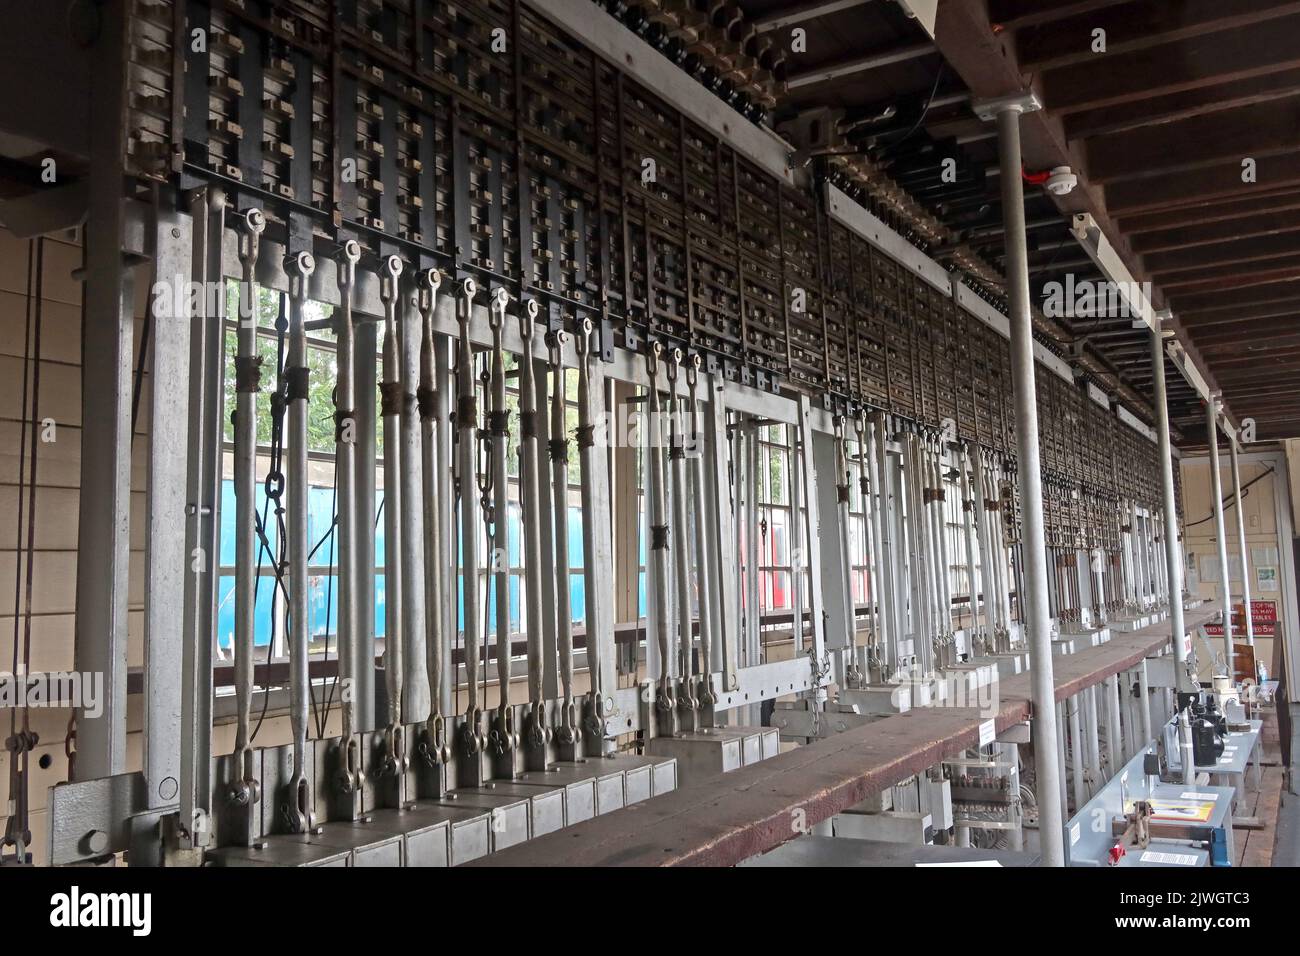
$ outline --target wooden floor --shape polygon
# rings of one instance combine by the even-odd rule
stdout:
[[[1259,828],[1234,828],[1235,852],[1234,866],[1267,867],[1272,865],[1277,836],[1277,824],[1284,785],[1284,774],[1279,753],[1276,712],[1270,708],[1263,713],[1264,724],[1261,737],[1261,757],[1263,768],[1259,792],[1249,790],[1237,809],[1237,816],[1258,820]]]
[[[732,865],[786,841],[886,788],[977,745],[981,726],[990,716],[972,708],[924,708],[890,716],[608,815],[589,820],[475,861],[475,866],[595,866]],[[1057,700],[1131,667],[1169,642],[1168,623],[1113,637],[1108,643],[1053,660]],[[1019,675],[1000,683],[994,724],[998,733],[1030,717],[1029,676]],[[1206,605],[1186,612],[1187,630],[1197,629],[1217,613],[1217,605]]]

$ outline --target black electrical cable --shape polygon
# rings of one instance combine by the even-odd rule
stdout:
[[[1275,472],[1276,468],[1270,465],[1268,469],[1241,487],[1241,498],[1245,499],[1247,490],[1252,486]],[[1222,500],[1222,507],[1224,511],[1235,506],[1237,497],[1235,494],[1229,494]],[[1194,522],[1184,524],[1184,530],[1207,522],[1214,519],[1215,515],[1213,510],[1204,518]]]

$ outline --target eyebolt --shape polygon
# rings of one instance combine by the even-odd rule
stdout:
[[[265,216],[261,209],[254,208],[250,208],[243,213],[244,225],[247,230],[254,233],[261,233],[265,227]]]
[[[509,294],[504,287],[499,287],[492,292],[493,303],[498,307],[504,309],[508,301]]]
[[[304,251],[297,254],[295,258],[297,267],[303,276],[309,276],[315,271],[315,260],[311,253]]]
[[[344,258],[349,262],[354,264],[359,261],[361,254],[361,248],[359,242],[355,240],[347,240],[343,245],[342,250]]]
[[[524,309],[529,319],[536,319],[539,312],[539,305],[536,299],[528,299],[524,305]]]
[[[383,265],[383,270],[391,277],[395,279],[403,272],[403,265],[401,259],[394,254],[385,258]]]
[[[426,287],[432,291],[436,291],[441,285],[442,275],[439,269],[432,268],[424,271],[421,277],[421,281]]]
[[[461,282],[460,292],[464,298],[472,300],[475,296],[477,291],[477,287],[473,278],[465,277]]]

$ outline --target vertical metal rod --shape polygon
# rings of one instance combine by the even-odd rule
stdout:
[[[442,579],[442,598],[436,606],[441,613],[443,662],[441,689],[431,689],[440,695],[440,708],[443,715],[454,716],[453,694],[457,681],[457,671],[451,652],[459,624],[456,537],[457,510],[455,472],[456,424],[455,420],[456,382],[453,372],[455,343],[448,335],[435,335],[433,343],[434,416],[437,422],[435,474],[437,529],[435,567]],[[444,723],[444,739],[450,753],[451,740]]]
[[[355,459],[356,518],[357,522],[356,555],[358,582],[356,597],[357,631],[353,655],[354,697],[356,729],[363,732],[374,730],[376,725],[375,678],[376,590],[376,554],[375,529],[376,507],[376,414],[378,323],[367,321],[355,326],[355,367],[354,390],[357,399],[354,403],[356,450]]]
[[[969,599],[970,628],[968,642],[968,648],[974,657],[976,653],[976,635],[980,635],[983,646],[978,653],[987,654],[990,649],[986,624],[980,624],[982,620],[986,622],[987,615],[981,615],[981,585],[977,577],[977,566],[976,555],[979,550],[976,531],[975,506],[971,489],[967,447],[963,446],[957,454],[958,467],[960,471],[960,490],[967,573],[967,588]],[[984,599],[987,603],[987,590]]]
[[[1025,593],[1024,618],[1031,651],[1031,686],[1035,764],[1038,780],[1041,848],[1044,866],[1064,866],[1063,822],[1057,801],[1049,797],[1059,791],[1056,760],[1056,726],[1053,718],[1054,684],[1051,627],[1047,604],[1045,538],[1038,425],[1022,178],[1015,175],[1001,176],[1003,213],[1005,224],[1012,358],[1023,535]],[[1019,110],[1006,108],[997,115],[1001,169],[1013,172],[1021,168]]]
[[[1080,714],[1082,703],[1081,696],[1077,694],[1067,700],[1067,716],[1071,758],[1073,769],[1072,775],[1074,807],[1076,815],[1087,801],[1086,778],[1086,749],[1083,743]]]
[[[400,494],[402,606],[402,721],[408,724],[425,723],[430,713],[428,678],[426,609],[426,578],[424,560],[424,506],[422,500],[422,447],[420,414],[417,405],[423,332],[421,303],[428,277],[427,273],[415,272],[412,286],[399,297],[400,402],[399,411],[400,443],[399,468]]]
[[[1207,433],[1217,548],[1220,568],[1222,609],[1224,632],[1224,674],[1235,681],[1232,610],[1229,567],[1223,505],[1223,496],[1218,447],[1219,396],[1211,396],[1207,403]]]
[[[381,295],[385,312],[382,351],[381,413],[383,429],[384,467],[384,500],[383,509],[385,544],[385,640],[384,669],[387,712],[385,716],[386,768],[390,774],[398,771],[402,759],[402,736],[405,665],[404,654],[405,598],[402,491],[401,462],[404,451],[400,415],[402,402],[401,355],[396,314],[400,295],[399,279],[403,266],[399,257],[389,256],[381,265]]]
[[[1150,690],[1146,662],[1145,658],[1136,668],[1139,682],[1139,726],[1142,737],[1142,747],[1149,743],[1153,739],[1151,715]]]
[[[661,734],[672,733],[676,727],[676,703],[673,684],[673,660],[668,609],[669,567],[669,544],[665,497],[666,480],[663,456],[663,436],[658,377],[658,367],[663,345],[655,341],[647,355],[649,415],[648,448],[650,481],[652,492],[648,511],[650,564],[648,577],[650,597],[656,609],[655,625],[660,667],[657,701]]]
[[[588,317],[579,321],[575,345],[577,364],[578,425],[576,435],[581,473],[580,499],[583,511],[582,536],[585,571],[584,582],[586,653],[590,685],[589,706],[586,719],[588,754],[603,754],[612,743],[606,724],[613,715],[613,697],[606,692],[615,682],[613,626],[613,539],[610,479],[612,464],[606,449],[597,444],[597,431],[608,418],[606,379],[592,349],[594,324]]]
[[[859,498],[864,517],[864,533],[867,539],[866,558],[868,574],[868,588],[867,601],[871,643],[867,650],[866,659],[858,662],[864,669],[863,682],[871,681],[871,664],[874,660],[882,679],[888,679],[889,660],[885,650],[884,629],[882,625],[883,610],[880,577],[881,548],[879,538],[879,510],[873,498],[872,466],[868,435],[869,426],[864,413],[855,418]]]
[[[1251,647],[1255,647],[1255,639],[1251,601],[1250,578],[1250,564],[1246,538],[1245,523],[1238,453],[1238,444],[1236,438],[1230,438],[1229,443],[1239,549],[1243,578],[1242,595],[1247,641]]]
[[[154,318],[150,360],[148,490],[146,508],[146,548],[144,636],[144,734],[142,763],[149,807],[174,805],[180,776],[181,695],[185,632],[176,626],[184,611],[184,579],[190,572],[184,537],[175,530],[184,519],[189,429],[190,325],[187,319],[188,303],[159,295],[151,302]],[[155,199],[153,231],[157,257],[155,275],[179,284],[190,281],[192,218],[159,193]],[[191,831],[192,819],[186,819],[181,830]]]
[[[353,303],[357,265],[361,250],[357,240],[347,240],[343,244],[337,272],[340,300],[335,329],[337,348],[337,379],[334,397],[335,411],[335,471],[337,497],[338,609],[338,672],[341,694],[340,784],[346,793],[356,793],[361,786],[360,746],[356,738],[355,692],[359,619],[358,597],[360,570],[358,563],[358,521],[356,479],[355,364],[356,360]]]
[[[430,708],[424,745],[426,759],[443,764],[451,757],[447,739],[443,691],[450,647],[445,607],[448,595],[455,593],[448,561],[443,557],[446,533],[440,497],[443,493],[443,475],[449,472],[443,452],[443,434],[447,429],[445,384],[439,388],[439,350],[435,342],[433,323],[442,276],[437,269],[427,269],[419,276],[421,325],[419,388],[416,395],[421,427],[420,465],[423,517],[423,545],[427,676],[430,699]]]
[[[885,419],[884,412],[876,412],[870,426],[870,451],[871,483],[876,493],[872,505],[879,550],[877,557],[881,589],[877,600],[881,601],[886,628],[885,641],[887,648],[886,656],[891,673],[899,668],[899,643],[902,634],[895,599],[895,583],[896,563],[889,489],[889,468]]]
[[[257,343],[258,305],[255,284],[255,271],[265,219],[261,209],[248,209],[240,215],[239,256],[242,269],[235,360],[235,407],[233,420],[235,517],[235,555],[234,632],[232,648],[236,703],[235,765],[241,775],[238,781],[232,781],[233,793],[242,806],[255,800],[257,782],[250,736],[250,723],[254,677],[255,601],[259,582],[255,577],[257,548],[256,519],[257,396],[260,391],[260,360]]]
[[[577,744],[582,737],[573,688],[574,676],[570,574],[568,508],[569,477],[568,472],[569,444],[566,411],[566,372],[563,362],[563,345],[567,337],[563,331],[556,331],[551,340],[552,388],[550,411],[550,453],[552,476],[556,594],[557,645],[563,702],[558,740],[567,747]]]
[[[182,659],[182,712],[180,802],[180,823],[192,848],[206,847],[211,837],[212,667],[217,595],[215,561],[201,561],[185,579],[184,640]],[[225,296],[217,296],[210,307],[203,296],[191,316],[189,411],[191,429],[188,462],[188,518],[185,531],[185,552],[188,560],[197,555],[216,555],[218,544],[221,468],[220,442],[223,429]],[[190,194],[194,241],[191,275],[206,288],[220,277],[225,198],[220,189],[206,186]]]
[[[478,586],[477,477],[478,412],[473,351],[469,331],[477,286],[472,278],[463,278],[459,285],[458,306],[459,338],[457,360],[458,401],[456,411],[458,438],[457,492],[460,514],[459,540],[462,560],[461,593],[463,612],[464,650],[467,690],[467,704],[461,731],[461,743],[464,756],[470,758],[480,753],[483,746],[479,698],[480,612]]]
[[[533,347],[539,306],[536,299],[528,299],[520,310],[520,332],[523,348],[519,363],[519,407],[520,431],[519,462],[525,572],[525,602],[528,667],[528,746],[535,751],[545,747],[550,735],[545,713],[543,650],[544,618],[542,596],[543,561],[540,498],[541,479],[538,440],[536,379]]]
[[[803,478],[803,460],[805,455],[812,456],[811,441],[804,443],[798,426],[788,426],[787,431],[790,441],[789,472],[790,524],[788,529],[791,565],[792,620],[796,651],[803,650],[805,637],[804,617],[806,608],[805,570],[807,563],[809,542],[804,533],[803,512],[805,501],[815,493],[815,488],[805,488]],[[753,435],[755,450],[751,458],[756,461],[756,476],[766,467],[756,435]],[[769,540],[775,540],[775,528],[769,528]],[[759,663],[756,657],[752,663]],[[759,559],[762,564],[765,556]]]
[[[495,634],[499,705],[490,738],[494,753],[501,755],[513,751],[517,743],[511,700],[511,659],[509,530],[509,480],[507,472],[507,454],[509,439],[509,413],[507,408],[503,340],[508,292],[499,286],[493,293],[489,308],[489,323],[493,340],[490,373],[489,431],[491,444],[490,479],[493,496],[492,512],[493,548],[490,563],[495,585]]]
[[[307,750],[310,683],[309,672],[309,585],[308,570],[310,543],[308,535],[309,488],[308,431],[309,373],[307,362],[305,315],[309,278],[315,270],[314,258],[305,251],[290,257],[285,265],[289,278],[291,306],[289,321],[286,377],[288,381],[286,397],[289,451],[286,481],[289,504],[288,537],[290,642],[290,714],[293,738],[293,770],[289,788],[288,820],[290,832],[305,832],[314,824],[313,789],[307,777],[309,758]]]
[[[742,488],[743,506],[737,510],[742,523],[745,552],[745,600],[744,604],[745,638],[739,659],[740,666],[751,666],[759,662],[753,655],[753,649],[760,645],[761,635],[762,591],[763,587],[760,560],[761,512],[757,504],[759,467],[758,438],[759,426],[747,420],[744,427],[737,427],[737,449],[742,453],[734,458],[734,468],[743,474]],[[801,648],[800,633],[795,629],[794,645],[797,652]]]
[[[1098,723],[1098,712],[1096,696],[1096,684],[1085,689],[1083,693],[1084,706],[1085,737],[1083,750],[1091,776],[1094,793],[1101,784],[1100,735]]]
[[[669,448],[672,524],[672,545],[678,626],[678,704],[694,729],[698,707],[694,691],[693,659],[694,641],[690,573],[690,536],[686,506],[685,437],[677,386],[684,355],[680,349],[674,349],[667,365],[669,424],[670,433]]]
[[[842,417],[836,424],[836,466],[835,485],[838,510],[838,545],[841,558],[842,574],[843,605],[845,621],[845,672],[849,679],[860,683],[862,679],[858,670],[857,647],[857,619],[853,583],[853,563],[849,540],[850,536],[850,486],[851,474],[849,468],[846,440]]]
[[[1124,763],[1124,747],[1119,696],[1120,692],[1120,681],[1118,675],[1111,675],[1102,685],[1106,698],[1106,717],[1109,772],[1113,778],[1118,774]]]
[[[697,602],[700,609],[700,681],[697,691],[697,698],[701,707],[707,708],[716,702],[711,683],[713,661],[712,644],[715,639],[713,610],[721,594],[715,594],[711,584],[710,542],[718,540],[709,536],[705,487],[705,456],[698,389],[698,381],[702,360],[698,353],[693,355],[687,373],[690,413],[689,447],[691,451],[689,463],[690,481],[690,492],[694,507],[693,514]]]

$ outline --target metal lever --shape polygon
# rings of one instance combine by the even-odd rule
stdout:
[[[338,265],[338,280],[341,302],[336,329],[338,368],[335,396],[335,471],[338,493],[338,541],[339,589],[338,649],[341,719],[340,762],[337,784],[344,793],[354,793],[360,789],[360,746],[355,734],[356,722],[354,697],[355,657],[359,618],[358,597],[361,570],[358,560],[358,530],[356,492],[355,410],[353,302],[356,268],[362,250],[355,239],[343,243]]]
[[[250,732],[251,708],[254,679],[256,579],[256,503],[257,395],[260,390],[260,358],[257,351],[257,304],[255,292],[255,269],[266,218],[260,209],[248,209],[242,214],[239,256],[242,268],[235,366],[236,407],[233,418],[236,576],[233,650],[237,722],[233,764],[237,774],[226,797],[239,806],[251,806],[259,797]]]
[[[490,382],[489,428],[491,447],[490,465],[493,507],[491,567],[495,584],[496,646],[499,705],[489,740],[493,753],[502,755],[514,750],[518,742],[511,705],[510,682],[511,647],[510,634],[510,579],[508,555],[508,493],[507,450],[509,439],[509,413],[506,401],[503,336],[508,294],[504,287],[493,290],[489,311],[489,323],[493,339]]]
[[[316,268],[312,255],[304,251],[288,258],[284,267],[289,276],[291,307],[286,375],[288,385],[286,399],[290,451],[286,477],[290,508],[288,530],[290,589],[290,713],[293,736],[293,769],[288,789],[290,802],[286,807],[286,822],[290,832],[307,832],[314,824],[313,797],[306,776],[309,696],[308,567],[310,543],[308,539],[308,399],[309,385],[305,323],[308,280]]]
[[[419,274],[417,284],[421,293],[420,308],[422,318],[419,383],[416,397],[421,423],[421,449],[426,619],[426,662],[430,692],[430,713],[426,725],[425,739],[420,745],[420,753],[428,765],[446,764],[451,756],[447,740],[443,710],[443,689],[447,636],[444,626],[445,583],[447,572],[441,561],[440,543],[444,534],[437,502],[439,491],[439,473],[442,466],[439,450],[439,430],[448,424],[438,418],[435,379],[436,352],[434,344],[433,319],[442,278],[438,269],[428,269]]]
[[[400,421],[403,396],[396,311],[400,292],[398,281],[404,267],[398,256],[388,256],[383,260],[381,275],[381,298],[385,309],[382,352],[381,413],[383,426],[384,467],[385,637],[384,670],[388,715],[384,732],[385,752],[382,774],[386,776],[400,775],[405,769],[402,712],[404,661],[404,586],[402,570],[403,544],[401,462],[403,452]]]
[[[458,397],[456,415],[459,467],[457,490],[460,505],[461,533],[460,541],[463,560],[462,589],[466,678],[468,701],[461,732],[461,750],[469,756],[481,753],[484,744],[481,726],[482,715],[478,700],[479,636],[480,610],[478,598],[478,525],[473,492],[476,468],[478,413],[473,365],[474,358],[469,329],[477,287],[473,278],[461,279],[458,291],[458,313],[459,335],[457,367]]]

